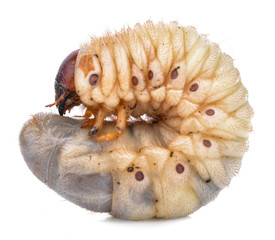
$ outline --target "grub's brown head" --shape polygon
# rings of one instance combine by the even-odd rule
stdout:
[[[75,106],[77,106],[81,104],[80,99],[76,92],[75,88],[75,84],[74,77],[76,60],[79,50],[76,50],[69,54],[62,63],[58,71],[57,75],[55,79],[55,103],[53,104],[48,105],[45,107],[50,107],[54,105],[56,105],[61,116],[68,110],[69,111]]]

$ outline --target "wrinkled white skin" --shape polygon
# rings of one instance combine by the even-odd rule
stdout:
[[[103,109],[107,116],[116,115],[119,104],[124,102],[128,107],[136,106],[130,116],[138,118],[144,114],[159,119],[158,123],[141,122],[127,123],[126,132],[115,141],[99,143],[94,140],[98,136],[88,137],[88,130],[80,128],[81,121],[58,116],[41,114],[36,116],[24,126],[20,138],[22,152],[27,163],[37,177],[64,197],[79,205],[94,211],[109,212],[116,217],[134,220],[141,220],[154,217],[163,218],[172,218],[188,215],[214,198],[222,188],[229,185],[231,178],[239,172],[243,153],[248,150],[247,141],[251,126],[253,111],[247,100],[247,90],[242,84],[239,72],[235,67],[232,58],[221,51],[218,45],[209,41],[204,35],[199,35],[193,27],[183,27],[174,21],[167,25],[162,23],[154,24],[150,21],[143,25],[138,24],[132,29],[125,29],[118,33],[100,38],[92,38],[90,43],[85,44],[81,47],[76,61],[75,74],[75,86],[82,103],[93,110]],[[114,132],[114,123],[105,122],[102,133]],[[98,77],[96,84],[90,84],[90,78],[95,73]],[[138,85],[134,84],[132,76],[138,78]]]
[[[132,220],[142,220],[155,217],[172,218],[188,215],[215,198],[219,192],[225,185],[220,182],[218,174],[212,171],[210,167],[196,166],[200,170],[196,170],[184,155],[178,151],[171,152],[167,147],[169,141],[179,135],[176,131],[166,125],[161,121],[155,124],[143,122],[136,122],[127,126],[125,133],[117,141],[97,143],[94,138],[88,137],[88,129],[81,129],[80,124],[84,121],[48,114],[37,114],[22,127],[20,137],[20,144],[22,153],[27,164],[36,177],[65,198],[87,209],[98,212],[109,212],[115,217]],[[104,122],[103,133],[114,128],[114,122]],[[141,181],[137,181],[135,174],[139,171],[143,172],[144,177]],[[181,174],[175,170],[178,163],[185,167]],[[232,176],[229,171],[225,171],[228,184]],[[129,166],[133,168],[132,172],[128,170]],[[224,165],[228,169],[229,165]]]
[[[132,29],[125,29],[113,35],[108,34],[101,38],[92,38],[90,43],[81,46],[76,62],[75,73],[75,83],[76,91],[84,105],[92,110],[102,110],[107,116],[117,115],[118,106],[122,103],[134,109],[130,116],[138,118],[144,114],[159,120],[157,123],[136,122],[128,123],[125,133],[115,141],[99,143],[95,141],[98,134],[92,138],[88,137],[88,130],[80,128],[82,121],[58,116],[41,114],[37,115],[23,127],[20,139],[22,153],[29,167],[38,178],[64,197],[81,206],[94,211],[109,212],[116,217],[133,220],[141,220],[154,217],[163,218],[172,218],[188,215],[213,199],[222,188],[229,185],[231,178],[239,171],[243,154],[248,149],[247,142],[251,126],[253,111],[247,100],[247,90],[242,84],[239,72],[234,66],[232,58],[221,51],[218,45],[209,41],[204,35],[199,35],[193,27],[183,27],[174,21],[167,25],[162,23],[154,24],[149,21],[143,25],[138,24]],[[102,133],[114,132],[114,122],[105,122]],[[94,85],[90,81],[90,77],[96,73],[98,80]],[[133,77],[139,81],[134,85]]]

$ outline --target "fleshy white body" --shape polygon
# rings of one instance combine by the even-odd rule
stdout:
[[[115,217],[132,220],[142,220],[155,217],[164,218],[173,218],[188,215],[215,198],[224,185],[220,184],[219,175],[212,178],[211,182],[206,182],[198,175],[197,171],[180,151],[171,152],[167,147],[168,142],[178,134],[171,128],[161,121],[152,125],[145,122],[137,122],[128,126],[124,134],[116,141],[98,143],[94,138],[88,137],[88,130],[80,128],[82,121],[49,114],[37,114],[23,126],[20,136],[20,144],[22,153],[27,164],[34,174],[44,183],[67,199],[81,206],[93,211],[104,212],[109,212]],[[239,168],[240,161],[234,165],[229,159],[224,159],[225,164],[222,174],[226,175],[229,180],[232,176],[232,167]],[[114,127],[114,122],[104,122],[103,132],[106,132]],[[184,171],[180,174],[175,170],[178,163],[184,165]],[[141,170],[144,178],[140,181],[136,180],[136,175]]]
[[[127,29],[113,35],[109,34],[101,38],[92,38],[91,42],[82,46],[77,57],[75,72],[75,85],[82,102],[87,106],[96,108],[101,107],[108,109],[114,112],[120,101],[133,105],[138,104],[132,116],[139,116],[145,113],[149,115],[161,115],[185,118],[191,115],[204,105],[213,103],[223,99],[239,89],[239,94],[246,95],[246,90],[241,84],[238,70],[234,67],[232,58],[221,52],[217,44],[211,42],[203,35],[199,35],[193,27],[183,27],[174,22],[168,25],[161,23],[155,26],[152,22],[148,22],[144,25],[136,25],[134,29]],[[89,79],[92,74],[97,74],[100,78],[95,86],[89,85]],[[198,90],[192,93],[189,89],[196,82],[199,86]],[[176,79],[171,79],[171,72],[177,68],[177,75]],[[233,104],[231,108],[224,111],[235,111],[238,106]],[[234,99],[241,105],[246,100],[244,96],[243,99]],[[133,77],[138,78],[138,83],[135,87],[132,82]],[[89,66],[81,67],[86,61],[90,62]],[[149,72],[153,72],[153,78],[149,79]]]
[[[234,67],[232,58],[221,52],[217,44],[209,42],[206,37],[200,35],[191,27],[183,27],[174,22],[168,25],[162,23],[155,25],[151,21],[143,25],[136,25],[134,29],[128,29],[114,35],[109,34],[102,38],[93,38],[91,43],[82,46],[77,57],[75,71],[75,83],[76,91],[85,107],[95,109],[102,108],[110,114],[116,114],[117,107],[122,102],[131,107],[135,106],[132,116],[139,117],[144,114],[157,118],[156,123],[135,122],[127,126],[125,133],[115,141],[99,143],[87,136],[87,130],[78,129],[80,122],[55,116],[38,115],[23,128],[21,135],[21,150],[31,169],[35,172],[34,163],[38,161],[51,162],[40,166],[41,170],[37,176],[41,179],[41,173],[47,171],[47,175],[42,180],[65,197],[82,206],[95,211],[110,211],[114,216],[127,219],[140,220],[155,217],[171,218],[188,215],[214,198],[220,190],[229,184],[232,177],[240,170],[242,156],[247,149],[248,134],[251,130],[252,109],[247,101],[247,91],[241,82],[238,70]],[[113,123],[105,123],[102,132],[112,131]],[[97,75],[98,81],[94,84],[90,84],[91,75]],[[43,150],[38,153],[37,145],[29,145],[28,141],[35,141]],[[57,135],[51,135],[56,124]],[[78,193],[78,187],[85,192]],[[54,179],[53,186],[49,178]]]

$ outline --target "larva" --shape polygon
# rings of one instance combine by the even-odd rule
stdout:
[[[188,215],[214,198],[224,186],[229,185],[231,178],[239,171],[242,157],[247,148],[248,134],[251,130],[251,121],[253,111],[247,100],[247,91],[241,82],[239,71],[234,67],[232,58],[221,51],[218,45],[209,41],[204,35],[199,35],[193,27],[183,27],[174,21],[168,25],[161,23],[155,25],[150,21],[143,25],[138,24],[132,29],[125,29],[114,35],[109,34],[101,38],[92,38],[90,43],[85,44],[66,58],[60,68],[55,82],[56,100],[60,115],[75,106],[82,104],[87,108],[84,122],[55,116],[37,115],[23,127],[20,140],[23,156],[32,170],[34,162],[41,161],[56,167],[45,169],[41,163],[41,170],[35,173],[39,178],[65,197],[82,206],[95,211],[107,211],[116,217],[134,220],[141,220],[154,217],[163,218],[171,218]],[[105,118],[114,114],[117,118],[116,122],[104,122]],[[58,124],[54,138],[57,143],[53,143],[52,128]],[[131,117],[136,119],[129,125],[126,120]],[[89,183],[89,188],[81,185],[81,181]],[[30,146],[29,141],[36,141],[36,145]],[[79,187],[84,192],[77,192]],[[54,152],[49,157],[48,152]],[[93,127],[89,131],[86,127]]]

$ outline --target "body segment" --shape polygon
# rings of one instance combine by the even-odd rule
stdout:
[[[231,125],[238,122],[245,126],[244,119],[237,120],[233,117],[237,110],[247,103],[247,91],[241,83],[238,70],[234,67],[232,59],[227,55],[221,52],[217,44],[210,43],[204,35],[199,35],[193,27],[183,27],[174,22],[167,25],[160,23],[156,25],[149,21],[145,25],[136,25],[134,29],[126,29],[118,33],[100,38],[93,38],[91,42],[81,47],[76,61],[75,76],[76,91],[84,105],[89,109],[104,112],[106,117],[112,114],[122,116],[119,120],[124,122],[130,115],[137,118],[145,114],[152,117],[156,116],[160,119],[165,120],[176,130],[180,130],[182,134],[201,131],[207,131],[211,128],[220,126],[224,131],[223,122],[228,116],[232,115]],[[125,106],[131,110],[128,115],[120,114],[119,106]],[[249,132],[249,118],[244,131]],[[205,116],[204,112],[208,110],[214,114]],[[101,136],[101,141],[108,138]],[[232,130],[237,126],[231,126]],[[215,105],[216,111],[212,109]]]
[[[83,121],[55,115],[43,114],[38,114],[26,123],[21,132],[20,139],[21,151],[29,167],[40,180],[67,199],[92,211],[109,212],[115,217],[132,220],[141,220],[153,218],[173,218],[188,215],[215,198],[219,192],[225,185],[216,185],[215,172],[202,166],[207,173],[209,178],[205,179],[200,176],[192,163],[197,157],[193,155],[188,156],[177,150],[170,151],[165,144],[178,135],[175,131],[161,121],[152,126],[145,122],[138,122],[126,128],[124,134],[115,141],[97,143],[95,136],[91,138],[87,135],[88,129],[79,128]],[[105,122],[102,130],[103,134],[111,130],[115,126],[115,122]],[[222,173],[230,179],[232,175],[231,170],[221,169]],[[238,160],[236,164],[230,164],[237,168]]]

